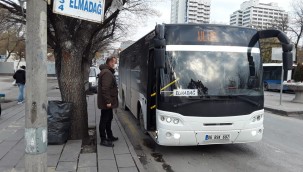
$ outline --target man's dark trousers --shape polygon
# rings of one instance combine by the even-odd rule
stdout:
[[[107,138],[112,138],[113,136],[112,132],[111,127],[113,116],[113,110],[111,109],[102,109],[101,112],[101,116],[99,126],[99,130],[101,141],[106,139]],[[107,134],[107,137],[106,136]]]

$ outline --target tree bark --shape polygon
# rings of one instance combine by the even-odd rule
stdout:
[[[71,120],[70,139],[74,140],[77,139],[82,139],[84,142],[88,140],[88,123],[87,106],[84,82],[82,60],[82,54],[84,53],[78,51],[75,47],[71,47],[68,49],[64,48],[59,51],[57,48],[56,53],[56,69],[58,76],[58,81],[61,93],[62,99],[64,101],[73,103],[72,115]]]

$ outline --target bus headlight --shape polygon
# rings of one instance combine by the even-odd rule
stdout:
[[[160,116],[160,120],[164,122],[165,121],[168,123],[172,123],[176,125],[180,123],[180,119],[178,118],[170,117]]]
[[[161,116],[161,121],[164,121],[165,119],[165,117],[163,116]]]
[[[174,136],[175,139],[180,139],[180,135],[181,136],[179,133],[175,133]]]
[[[174,124],[178,124],[179,123],[179,119],[174,119],[173,122]]]
[[[166,117],[166,120],[169,124],[172,120],[169,116],[167,119]]]
[[[260,115],[256,115],[252,117],[252,122],[254,122],[262,120],[263,116],[262,114]]]

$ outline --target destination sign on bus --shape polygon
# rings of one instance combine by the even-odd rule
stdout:
[[[189,25],[172,25],[174,24],[166,26],[166,37],[165,35],[167,45],[215,45],[234,46],[238,46],[247,47],[252,39],[257,33],[257,30],[247,28],[235,27],[230,27],[222,26],[220,27],[208,25],[199,25],[195,26]],[[259,47],[258,43],[253,47]]]
[[[204,31],[197,31],[197,41],[204,42],[218,42],[217,33],[215,31],[211,31],[208,30]]]

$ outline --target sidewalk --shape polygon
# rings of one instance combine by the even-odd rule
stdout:
[[[267,91],[265,92],[264,93],[265,100],[264,105],[264,109],[273,113],[288,116],[302,116],[303,118],[303,104],[297,103],[292,102],[292,101],[295,96],[294,94],[287,94],[283,93],[282,98],[282,105],[280,105],[280,94],[276,92],[269,92]]]
[[[82,140],[69,140],[65,145],[49,145],[47,150],[48,158],[48,171],[53,172],[57,171],[66,172],[72,171],[83,172],[132,172],[145,171],[136,154],[120,123],[115,116],[112,126],[113,132],[115,136],[119,137],[118,141],[114,143],[116,145],[112,148],[104,147],[99,145],[100,139],[97,127],[97,153],[82,153],[81,150]],[[25,171],[24,166],[24,143],[24,123],[25,109],[24,105],[16,105],[3,111],[3,114],[0,119],[0,172],[21,172]],[[87,97],[88,103],[88,117],[89,129],[99,125],[100,111],[96,105],[96,95]],[[56,100],[61,99],[58,97],[49,97],[49,100]]]

